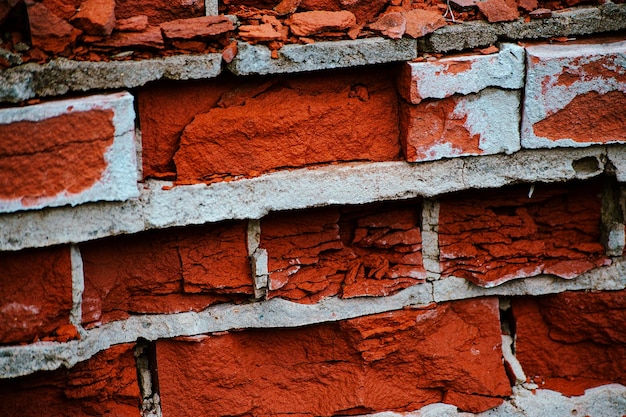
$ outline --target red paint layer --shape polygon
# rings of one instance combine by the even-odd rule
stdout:
[[[361,296],[384,296],[392,294],[401,289],[423,282],[426,274],[422,264],[419,204],[411,203],[384,203],[362,208],[336,208],[272,214],[261,221],[262,239],[261,246],[269,252],[270,289],[269,297],[280,297],[307,303],[316,302],[325,297],[337,295],[346,298]]]
[[[626,92],[614,91],[602,94],[593,91],[585,94],[578,95],[562,109],[533,125],[535,136],[547,138],[551,140],[568,139],[583,143],[603,143],[619,141],[626,141],[626,132],[623,128],[626,124]]]
[[[385,161],[398,159],[400,152],[398,139],[396,94],[386,74],[375,71],[363,71],[357,76],[342,71],[331,78],[326,75],[301,75],[284,78],[276,78],[264,84],[257,82],[246,91],[234,91],[207,113],[197,115],[183,132],[175,160],[179,181],[186,182],[208,181],[225,176],[255,175],[277,169],[340,161]]]
[[[0,199],[10,200],[22,198],[25,206],[40,199],[51,198],[63,192],[76,194],[89,188],[100,179],[107,166],[104,154],[114,140],[113,111],[94,111],[70,113],[36,122],[24,121],[0,125]]]
[[[478,155],[484,153],[479,147],[480,135],[472,134],[465,125],[467,117],[466,115],[455,114],[455,107],[462,98],[456,97],[449,97],[441,100],[422,102],[416,105],[404,104],[401,108],[401,117],[402,129],[401,140],[406,159],[410,162],[437,159],[441,158],[441,151],[437,147],[442,146],[451,148],[452,152],[461,155]],[[445,151],[445,156],[449,156],[449,151]]]
[[[124,19],[139,15],[144,15],[148,17],[150,24],[154,25],[177,19],[200,17],[205,15],[204,0],[198,0],[173,1],[165,0],[152,0],[148,2],[141,0],[116,0],[115,13],[117,19]]]
[[[0,414],[4,417],[34,417],[42,415],[42,410],[49,416],[83,416],[92,415],[102,416],[107,415],[125,417],[139,417],[140,396],[137,381],[133,345],[124,343],[99,353],[87,361],[79,363],[69,370],[62,369],[50,372],[40,372],[29,376],[6,380],[0,380]]]
[[[501,342],[497,299],[483,299],[442,304],[427,310],[403,310],[339,322],[292,329],[253,330],[180,340],[165,340],[156,342],[163,415],[194,416],[246,415],[251,416],[295,414],[305,416],[329,416],[356,412],[411,411],[442,400],[447,393],[457,392],[463,395],[449,396],[451,402],[462,410],[482,411],[500,403],[502,398],[510,394],[510,388],[502,364],[500,348]]]
[[[597,79],[613,79],[618,82],[622,83],[626,83],[626,72],[621,63],[623,57],[617,54],[608,54],[601,57],[587,58],[589,57],[582,57],[571,60],[563,69],[562,73],[558,78],[557,85],[561,85],[570,86],[576,82],[588,82]]]
[[[244,224],[238,223],[169,231],[153,231],[131,236],[111,238],[82,245],[81,250],[83,257],[85,280],[85,288],[82,307],[84,324],[88,327],[125,318],[134,313],[170,313],[199,310],[218,302],[243,300],[253,293],[245,240],[246,229]]]
[[[516,324],[516,356],[527,374],[543,387],[560,391],[567,395],[581,395],[585,389],[609,383],[626,384],[626,335],[623,330],[626,323],[626,290],[601,292],[570,292],[534,298],[527,297],[513,300],[512,306]]]
[[[143,173],[146,178],[153,177],[175,177],[174,155],[179,146],[180,136],[185,126],[193,120],[196,114],[204,113],[216,106],[221,97],[229,88],[233,88],[233,83],[227,82],[198,81],[192,82],[162,83],[139,90],[137,96],[139,120],[141,120]]]
[[[69,314],[72,306],[71,277],[71,265],[69,247],[54,247],[53,248],[25,250],[18,252],[0,252],[0,269],[2,277],[0,284],[0,344],[27,342],[50,335],[58,328],[69,323]]]
[[[529,186],[520,186],[492,191],[461,193],[441,200],[440,210],[439,243],[443,275],[463,277],[479,285],[494,285],[516,278],[533,276],[541,273],[552,274],[566,278],[572,278],[607,262],[600,240],[600,200],[598,196],[601,186],[597,181],[585,184],[575,183],[567,185],[537,185],[531,199],[528,196]]]

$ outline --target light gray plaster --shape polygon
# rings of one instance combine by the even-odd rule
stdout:
[[[73,92],[139,87],[149,82],[162,79],[183,80],[214,78],[221,72],[221,54],[206,54],[204,55],[179,55],[168,57],[131,61],[92,62],[88,61],[74,61],[63,58],[58,58],[41,65],[30,63],[0,71],[0,102],[18,102],[38,96],[43,97],[61,95]]]
[[[616,4],[608,2],[596,7],[581,7],[554,12],[553,17],[545,19],[538,19],[525,22],[522,18],[512,22],[492,23],[481,21],[473,21],[442,27],[419,41],[418,47],[423,51],[441,53],[490,46],[499,40],[504,41],[530,39],[546,39],[552,37],[574,36],[622,30],[626,28],[626,4]]]
[[[303,72],[326,69],[341,68],[409,60],[414,59],[417,55],[416,40],[407,38],[396,40],[381,38],[368,38],[364,39],[319,42],[302,45],[294,44],[286,45],[279,50],[277,59],[272,59],[270,49],[264,45],[253,45],[243,42],[238,42],[238,53],[232,62],[228,66],[228,70],[238,75]]]

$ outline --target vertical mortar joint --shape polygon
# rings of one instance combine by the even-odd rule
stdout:
[[[72,308],[70,312],[70,323],[74,325],[82,336],[85,336],[85,331],[82,327],[82,300],[84,289],[84,274],[82,256],[79,247],[76,245],[71,245],[70,248],[71,275],[72,287]]]
[[[422,205],[422,213],[421,217],[422,221],[421,227],[422,235],[422,254],[424,267],[427,272],[427,279],[431,280],[435,280],[439,279],[441,270],[440,266],[438,236],[439,210],[440,206],[438,201],[431,199],[425,199]]]
[[[158,391],[158,380],[156,372],[156,354],[154,344],[144,340],[138,340],[134,352],[136,363],[137,377],[141,398],[141,417],[162,417],[160,402],[160,397]]]
[[[266,250],[260,247],[261,239],[261,229],[260,220],[256,219],[248,220],[247,238],[248,254],[250,261],[251,271],[254,282],[254,295],[256,299],[264,299],[267,293],[269,277],[268,266],[268,254]]]
[[[516,386],[520,385],[525,386],[527,379],[522,367],[515,355],[515,321],[512,313],[510,299],[506,297],[499,297],[499,303],[501,328],[502,346],[502,354],[506,373],[512,386]]]
[[[601,202],[601,233],[602,243],[605,249],[607,256],[622,256],[626,244],[625,215],[624,207],[625,195],[624,190],[614,177],[606,177],[604,181]]]

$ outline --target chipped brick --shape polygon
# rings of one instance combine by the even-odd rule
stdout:
[[[497,299],[484,299],[449,303],[423,310],[402,310],[340,322],[290,329],[249,330],[182,340],[163,340],[156,343],[163,414],[220,416],[237,414],[253,416],[295,414],[307,416],[332,416],[356,409],[360,413],[372,413],[380,411],[414,411],[425,405],[442,401],[447,396],[449,402],[463,410],[479,412],[497,405],[511,392],[502,363],[500,349],[501,342]]]

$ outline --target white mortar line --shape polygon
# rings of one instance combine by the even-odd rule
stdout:
[[[447,278],[437,281],[418,284],[386,297],[365,297],[349,299],[327,298],[315,304],[301,304],[277,298],[243,305],[220,304],[199,312],[132,316],[126,320],[109,323],[87,331],[81,340],[64,343],[43,342],[22,346],[0,347],[0,378],[12,378],[43,370],[53,370],[63,366],[69,367],[117,344],[134,342],[138,339],[154,340],[249,328],[275,328],[296,327],[348,319],[396,310],[411,306],[419,307],[435,302],[441,302],[486,296],[541,295],[557,293],[570,290],[626,290],[626,258],[616,259],[611,266],[596,269],[571,280],[542,276],[511,281],[494,288],[486,289],[478,287],[461,278]]]
[[[232,219],[259,219],[271,211],[290,210],[339,204],[363,204],[378,201],[400,200],[420,197],[431,198],[442,194],[468,189],[496,188],[522,182],[558,182],[596,177],[602,173],[607,163],[607,148],[602,146],[580,149],[561,149],[521,151],[511,155],[502,155],[462,158],[415,164],[403,162],[351,163],[277,172],[255,178],[226,182],[171,187],[172,183],[160,181],[147,181],[138,200],[131,200],[121,203],[101,203],[13,213],[0,216],[0,250],[18,250],[30,247],[41,247],[72,242],[76,243],[124,233],[135,233],[143,230],[209,223]],[[619,162],[626,159],[626,146],[613,146],[608,153],[617,170],[617,178],[626,178],[626,164]],[[587,157],[597,158],[599,167],[596,172],[578,172],[572,167],[572,162]]]
[[[422,254],[424,267],[428,274],[428,279],[434,280],[439,279],[441,270],[440,268],[438,236],[439,212],[439,202],[431,199],[427,199],[423,201],[422,216]]]
[[[72,308],[70,314],[70,323],[76,326],[80,333],[84,333],[82,330],[82,298],[84,290],[84,281],[83,262],[79,247],[76,245],[71,245],[70,248],[72,285]]]

